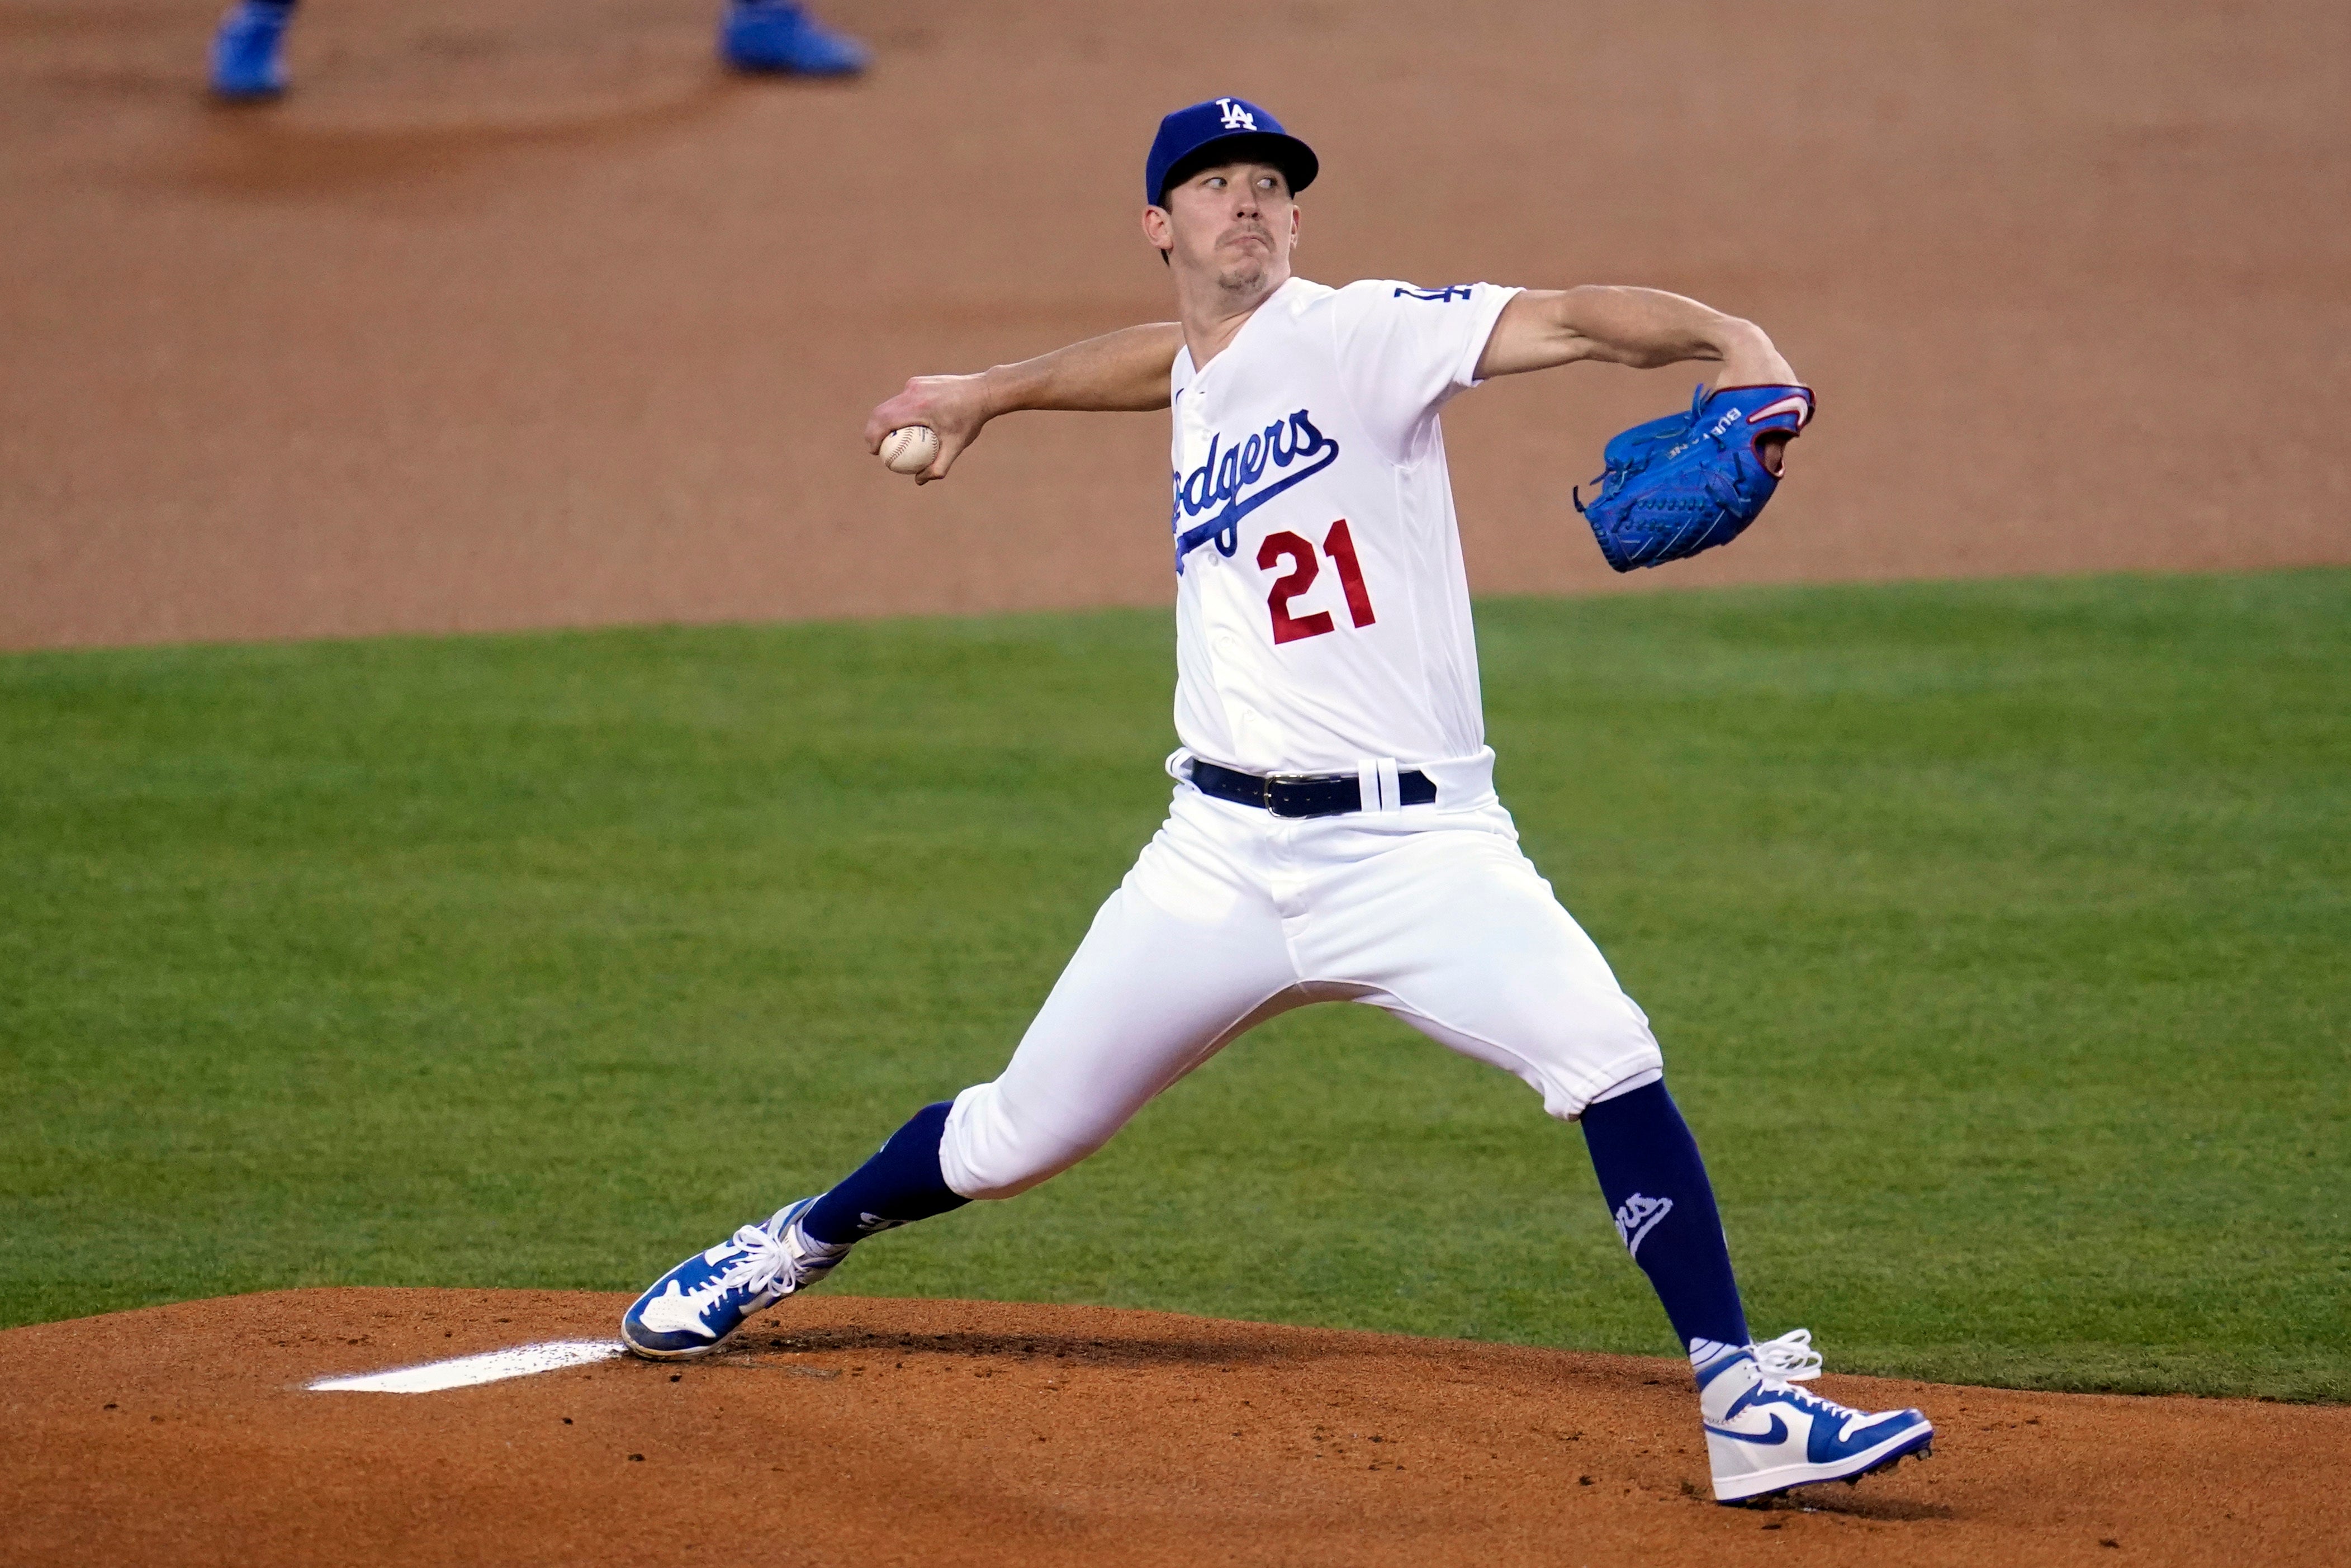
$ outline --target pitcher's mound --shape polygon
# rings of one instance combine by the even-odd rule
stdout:
[[[1939,1427],[1934,1459],[1751,1511],[1713,1505],[1685,1367],[1677,1363],[1080,1308],[818,1296],[761,1317],[726,1355],[679,1367],[599,1354],[559,1369],[423,1393],[310,1392],[309,1383],[553,1341],[609,1340],[626,1297],[534,1291],[311,1290],[190,1303],[0,1333],[12,1460],[0,1473],[0,1559],[11,1563],[278,1563],[1373,1564],[1846,1563],[2325,1563],[2351,1537],[2351,1410],[2222,1401],[2039,1395],[1857,1378],[1824,1378],[1823,1392],[1863,1406],[1922,1406]]]

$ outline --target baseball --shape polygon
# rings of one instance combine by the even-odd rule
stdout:
[[[936,433],[928,426],[910,425],[892,431],[883,440],[880,448],[880,455],[886,466],[894,473],[910,476],[918,475],[929,467],[940,452],[940,443]]]

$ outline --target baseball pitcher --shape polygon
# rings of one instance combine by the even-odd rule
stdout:
[[[1641,288],[1313,284],[1290,270],[1315,154],[1259,105],[1226,97],[1168,114],[1146,158],[1142,232],[1167,264],[1178,321],[1130,329],[983,374],[918,378],[872,413],[869,446],[924,426],[922,480],[939,480],[990,419],[1021,409],[1171,411],[1170,517],[1179,641],[1170,814],[1098,915],[999,1077],[917,1112],[864,1166],[676,1266],[627,1310],[622,1335],[637,1354],[666,1360],[709,1354],[750,1315],[824,1278],[872,1233],[1033,1187],[1100,1149],[1145,1103],[1263,1019],[1317,1001],[1363,1002],[1527,1083],[1552,1116],[1580,1123],[1618,1235],[1654,1286],[1692,1362],[1717,1498],[1729,1503],[1865,1473],[1926,1451],[1934,1431],[1919,1411],[1855,1412],[1797,1385],[1821,1368],[1805,1331],[1753,1342],[1699,1150],[1668,1092],[1651,1025],[1525,854],[1491,784],[1472,624],[1439,417],[1447,401],[1489,379],[1595,361],[1639,366],[1718,361],[1719,388],[1692,410],[1612,441],[1593,521],[1614,563],[1643,566],[1724,542],[1760,510],[1813,402],[1762,330],[1687,298]]]

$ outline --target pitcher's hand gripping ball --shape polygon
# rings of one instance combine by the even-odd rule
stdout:
[[[941,449],[940,440],[935,431],[925,425],[907,425],[893,431],[883,438],[880,447],[880,455],[886,466],[893,473],[909,476],[921,475],[936,459]]]
[[[1778,479],[1764,464],[1759,443],[1768,435],[1792,436],[1809,422],[1814,404],[1811,389],[1794,385],[1742,386],[1708,392],[1699,386],[1690,409],[1625,430],[1606,444],[1597,495],[1587,507],[1572,489],[1575,508],[1588,518],[1607,563],[1619,572],[1684,558],[1730,541],[1754,521],[1775,491]]]

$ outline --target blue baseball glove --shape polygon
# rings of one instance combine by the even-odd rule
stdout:
[[[1754,521],[1776,489],[1778,479],[1765,465],[1758,444],[1766,434],[1795,435],[1812,418],[1814,396],[1806,386],[1781,385],[1728,387],[1710,394],[1700,384],[1689,411],[1639,424],[1614,436],[1604,450],[1604,469],[1594,501],[1586,507],[1578,489],[1571,490],[1577,510],[1586,517],[1610,566],[1620,572],[1677,559],[1730,541]]]

